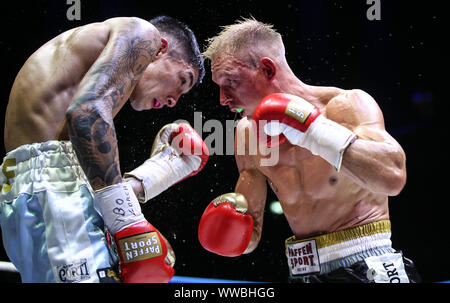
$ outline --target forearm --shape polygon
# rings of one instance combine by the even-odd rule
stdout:
[[[95,190],[114,184],[120,183],[122,179],[120,169],[119,157],[116,134],[113,122],[113,115],[118,112],[128,99],[136,83],[147,66],[153,58],[160,46],[159,33],[152,25],[133,19],[126,19],[111,26],[110,38],[102,53],[87,72],[80,84],[71,104],[66,113],[66,117],[69,128],[69,136],[81,165],[90,183]]]
[[[250,170],[248,171],[242,171],[235,188],[235,192],[243,194],[246,198],[248,202],[248,208],[247,213],[253,217],[253,230],[250,241],[247,248],[244,252],[244,254],[250,253],[256,249],[261,238],[262,228],[263,223],[265,202],[266,202],[267,188],[265,177],[254,170]]]
[[[373,192],[385,194],[390,196],[394,196],[400,193],[404,186],[406,181],[406,176],[405,155],[402,149],[398,145],[384,142],[378,142],[362,139],[358,139],[348,147],[344,154],[342,166],[342,171],[354,181],[364,187],[369,189]]]
[[[120,172],[120,167],[117,146],[117,141],[116,136],[111,134],[115,133],[114,126],[108,126],[105,121],[95,121],[91,127],[89,127],[90,123],[87,121],[86,115],[76,114],[71,112],[69,122],[69,135],[78,159],[91,185],[95,189],[99,189],[109,185],[120,183],[122,180]],[[124,180],[130,184],[136,196],[139,196],[143,191],[142,182],[132,177],[130,177]],[[84,120],[81,116],[85,116]],[[101,127],[98,125],[104,125]]]
[[[69,129],[69,136],[78,159],[94,191],[110,185],[120,183],[122,179],[120,171],[119,157],[116,134],[112,118],[108,121],[105,120],[96,108],[95,104],[89,103],[84,106],[73,108],[66,113]]]

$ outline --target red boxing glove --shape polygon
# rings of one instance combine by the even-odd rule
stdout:
[[[167,247],[165,238],[147,221],[143,221],[130,226],[116,233],[114,237],[116,242],[120,259],[121,278],[123,283],[166,283],[170,281],[174,275],[174,271],[173,267],[175,258],[172,249]]]
[[[259,134],[264,128],[266,124],[272,121],[277,121],[286,125],[288,125],[301,131],[301,132],[305,132],[313,121],[320,115],[320,111],[308,102],[299,97],[282,93],[275,93],[267,96],[260,101],[252,117],[255,122],[260,122],[260,124],[257,128],[258,134],[258,139],[263,137]],[[277,146],[271,143],[271,137],[270,134],[265,143],[267,146],[272,147]],[[278,145],[284,142],[286,138],[281,131]]]
[[[124,174],[124,179],[132,177],[140,181],[143,188],[143,194],[138,197],[139,201],[144,203],[158,195],[172,186],[187,178],[195,175],[204,168],[209,158],[209,150],[198,133],[187,123],[171,123],[164,126],[158,133],[154,141],[150,158],[146,160],[143,164],[131,171]]]
[[[195,175],[203,169],[207,162],[209,158],[209,150],[208,148],[198,133],[187,123],[180,123],[178,130],[172,133],[172,146],[176,148],[182,155],[187,156],[197,156],[201,158],[200,166],[190,174],[178,182]]]
[[[253,229],[253,219],[250,215],[246,214],[248,204],[244,196],[238,193],[228,193],[218,197],[212,201],[206,209],[201,218],[198,231],[198,237],[202,246],[207,250],[222,256],[232,257],[241,255],[249,245]]]
[[[313,155],[317,155],[321,157],[329,163],[339,172],[341,166],[343,155],[347,147],[356,139],[356,135],[349,129],[327,118],[321,114],[320,110],[307,101],[300,97],[282,93],[275,93],[267,96],[259,103],[252,117],[257,124],[258,137],[261,143],[265,143],[270,147],[275,145],[271,142],[271,137],[280,135],[282,142],[285,137],[292,144],[309,150]],[[261,135],[262,130],[270,137],[265,141]]]

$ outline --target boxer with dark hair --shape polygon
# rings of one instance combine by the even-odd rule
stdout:
[[[187,124],[170,124],[162,128],[155,140],[150,158],[134,170],[121,176],[118,147],[113,119],[128,100],[136,111],[175,106],[180,97],[201,81],[204,74],[203,60],[193,33],[184,23],[166,16],[154,18],[156,24],[134,17],[120,17],[71,29],[50,40],[30,56],[18,73],[12,88],[6,113],[4,140],[7,153],[2,164],[0,206],[0,219],[3,243],[8,256],[20,273],[23,282],[95,282],[119,280],[114,273],[120,258],[120,277],[123,282],[168,282],[174,274],[174,254],[167,240],[143,216],[139,202],[146,202],[174,184],[201,171],[208,158],[208,151],[200,136]],[[181,139],[201,152],[196,154],[179,143]],[[116,251],[107,244],[108,233],[113,235]]]

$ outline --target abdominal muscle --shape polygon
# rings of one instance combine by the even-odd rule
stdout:
[[[341,173],[337,172],[322,158],[313,155],[307,150],[285,142],[280,147],[280,160],[277,165],[270,167],[259,167],[260,171],[267,177],[269,184],[280,201],[284,213],[294,235],[300,239],[340,230],[384,219],[389,219],[388,206],[388,196],[373,193],[357,184]],[[255,159],[257,163],[261,159]]]

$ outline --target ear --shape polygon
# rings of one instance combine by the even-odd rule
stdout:
[[[169,46],[168,42],[165,38],[161,37],[161,46],[156,55],[154,56],[156,57],[161,56],[163,54],[167,53]]]
[[[267,57],[263,57],[260,61],[260,67],[262,70],[265,76],[269,81],[273,79],[275,76],[277,72],[277,67],[274,61],[271,59]]]

